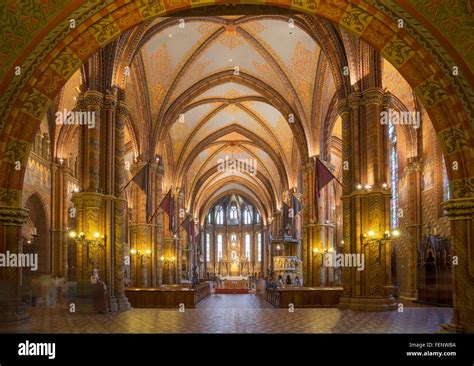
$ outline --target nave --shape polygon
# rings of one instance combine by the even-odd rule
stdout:
[[[438,324],[449,323],[452,311],[448,308],[430,307],[405,307],[404,313],[392,312],[358,312],[350,310],[340,310],[335,308],[313,309],[295,309],[294,314],[285,309],[275,309],[255,295],[212,295],[198,305],[197,309],[188,309],[183,313],[169,309],[133,309],[123,313],[95,314],[69,314],[66,310],[52,309],[35,309],[30,324],[21,328],[23,332],[32,333],[280,333],[284,334],[291,333],[436,333],[439,329]],[[18,328],[8,330],[3,328],[1,332],[18,331]]]
[[[161,2],[137,1],[76,4],[55,9],[38,4],[0,7],[18,28],[5,32],[7,38],[18,33],[17,43],[10,40],[0,48],[10,55],[0,65],[2,100],[0,115],[0,327],[35,332],[283,332],[474,332],[474,202],[473,105],[470,32],[450,43],[445,33],[434,32],[426,12],[380,1],[283,1],[273,6],[258,0],[253,4],[210,4],[205,1]],[[40,21],[27,25],[16,17],[42,13]],[[78,28],[55,21],[77,16]],[[453,7],[467,25],[466,9]],[[14,75],[21,60],[23,73]]]

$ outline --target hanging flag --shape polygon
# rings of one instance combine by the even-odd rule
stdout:
[[[169,228],[170,232],[174,235],[176,233],[175,228],[174,202],[174,201],[172,194],[171,195],[172,189],[170,189],[156,209],[152,216],[151,217],[148,221],[149,224],[153,219],[160,208],[165,212],[166,212],[169,218]]]
[[[293,194],[292,195],[292,207],[294,211],[294,214],[298,214],[302,209],[302,204],[297,197]]]
[[[148,221],[148,217],[150,217],[152,208],[151,204],[152,204],[150,197],[150,190],[149,167],[149,160],[132,178],[124,187],[123,190],[125,190],[130,183],[133,182],[143,191],[145,192],[146,202],[146,218]]]
[[[342,185],[339,181],[326,166],[327,165],[323,164],[317,157],[316,161],[317,173],[316,181],[316,185],[318,196],[320,195],[320,191],[328,184],[334,179],[335,180],[342,186]]]
[[[290,208],[284,201],[283,205],[282,210],[283,208],[283,232],[285,233],[286,228],[289,220],[289,210]]]
[[[195,225],[193,217],[189,214],[188,214],[181,224],[178,226],[184,228],[188,234],[190,239],[190,242],[194,242],[195,236]]]

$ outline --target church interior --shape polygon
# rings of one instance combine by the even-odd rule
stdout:
[[[0,331],[38,333],[474,333],[474,66],[473,11],[469,1],[392,1],[292,0],[241,2],[192,0],[90,2],[2,1],[0,43]]]

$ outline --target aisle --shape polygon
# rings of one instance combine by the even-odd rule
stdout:
[[[208,297],[198,304],[197,309],[238,309],[242,310],[247,309],[265,309],[269,308],[272,309],[272,306],[267,303],[254,294],[213,294]]]

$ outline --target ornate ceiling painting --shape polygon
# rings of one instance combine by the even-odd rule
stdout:
[[[188,108],[191,102],[228,103],[228,107],[217,109],[213,115],[187,122],[195,126],[192,131],[209,145],[209,135],[214,140],[234,131],[251,140],[264,128],[272,133],[263,138],[273,160],[278,161],[280,180],[295,185],[295,162],[319,153],[330,154],[326,149],[332,132],[324,126],[335,117],[326,114],[335,88],[344,96],[351,87],[335,70],[340,70],[346,56],[338,47],[338,37],[345,38],[346,29],[375,47],[404,77],[415,90],[441,138],[442,150],[449,152],[446,159],[463,161],[462,169],[449,175],[461,196],[471,193],[464,188],[472,178],[472,155],[467,148],[451,148],[449,137],[455,130],[472,128],[474,52],[472,37],[472,7],[470,3],[429,1],[391,2],[372,0],[348,4],[344,2],[319,0],[315,2],[283,2],[280,6],[321,16],[317,19],[306,15],[293,16],[296,27],[287,27],[288,16],[277,15],[218,16],[208,17],[194,8],[194,18],[186,18],[186,28],[180,28],[178,18],[165,18],[168,14],[191,7],[187,1],[152,5],[142,1],[125,1],[119,5],[112,2],[64,4],[53,2],[5,2],[3,12],[4,23],[11,27],[1,34],[0,45],[2,56],[0,65],[1,89],[0,126],[5,139],[20,139],[27,150],[34,128],[61,88],[77,69],[99,49],[123,34],[132,41],[132,49],[124,59],[124,65],[130,65],[133,73],[127,79],[119,69],[114,77],[118,85],[134,92],[126,93],[132,112],[126,127],[136,154],[153,147],[164,157],[174,179],[183,180],[182,173],[172,162],[185,161],[198,145],[192,138],[180,141],[171,130],[179,114],[176,106]],[[280,111],[283,122],[291,112],[298,120],[290,127],[294,140],[281,138],[282,130],[271,126],[262,107],[265,103]],[[14,171],[11,162],[5,161],[8,171],[2,183],[7,206],[18,200],[23,173]],[[27,117],[33,120],[31,128],[23,130],[21,137],[12,127],[17,119],[21,120]],[[12,70],[20,63],[27,72],[15,79]],[[68,29],[71,14],[80,26],[75,29]],[[33,13],[37,16],[18,21],[17,14]],[[401,29],[395,24],[401,17],[407,26]],[[239,67],[240,75],[229,75],[235,66]],[[459,67],[459,76],[453,76],[453,65]],[[147,131],[147,135],[142,134],[137,138],[137,131]],[[28,154],[21,153],[18,159],[24,160]],[[213,100],[225,95],[228,100]],[[194,6],[205,5],[196,0]],[[341,29],[334,28],[328,20]]]
[[[333,96],[335,89],[329,67],[320,68],[324,61],[324,55],[316,41],[301,27],[288,25],[288,18],[280,16],[224,16],[184,18],[184,28],[180,27],[179,19],[167,18],[150,22],[143,30],[143,41],[131,61],[131,75],[126,84],[126,101],[130,108],[131,130],[146,131],[145,136],[161,136],[167,146],[155,142],[157,151],[165,160],[165,164],[173,173],[165,185],[186,187],[191,192],[188,207],[193,203],[205,204],[217,196],[221,186],[231,184],[254,193],[270,208],[275,209],[281,206],[280,198],[285,190],[297,186],[297,170],[301,157],[290,123],[295,123],[274,99],[275,94],[286,100],[288,108],[297,113],[312,154],[318,150],[317,133],[310,133],[314,116],[323,116],[329,105],[321,105],[323,95]],[[219,172],[218,162],[228,159],[257,165],[258,174],[236,171]],[[317,81],[324,87],[324,92],[316,86]]]

